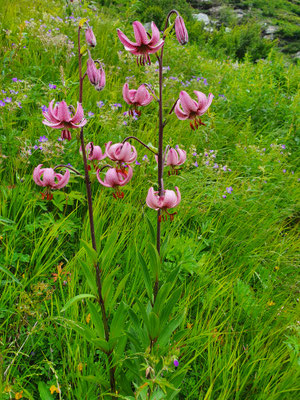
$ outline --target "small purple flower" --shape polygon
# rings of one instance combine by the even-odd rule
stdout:
[[[52,89],[56,89],[56,85],[54,84],[49,83],[49,88]]]
[[[228,197],[226,195],[222,195],[222,198],[226,199]]]
[[[286,149],[286,146],[283,144],[281,145],[282,149]]]
[[[125,125],[127,125],[127,121],[123,121],[123,125],[127,126]]]
[[[281,172],[286,173],[287,172],[286,169],[282,169],[284,170]]]
[[[229,194],[232,193],[233,189],[231,186],[230,187],[226,187],[227,194],[228,192]]]
[[[207,157],[208,157],[208,153],[204,153],[204,156]]]
[[[195,167],[198,167],[199,166],[197,160],[194,164]]]
[[[209,165],[209,161],[207,161],[204,163],[208,166]]]
[[[36,144],[33,148],[35,149],[33,150],[37,150],[39,148]]]
[[[90,111],[88,113],[89,118],[90,117],[94,116],[94,113]]]
[[[136,160],[135,164],[138,165],[142,165]]]
[[[101,101],[97,102],[97,106],[100,108],[102,108],[104,106],[104,102],[100,100]]]
[[[129,115],[128,114],[128,111],[126,111],[122,114],[125,116]]]
[[[14,82],[17,82],[18,80],[18,78],[12,78],[13,83]]]
[[[223,171],[226,171],[228,169],[226,168],[228,167],[224,166],[222,167]]]
[[[39,142],[44,143],[42,142],[47,142],[48,140],[49,139],[45,136],[41,136],[39,139]]]
[[[175,367],[178,367],[179,365],[179,363],[177,359],[175,359],[174,362],[173,362]]]
[[[74,167],[69,163],[66,165],[72,168]]]
[[[207,80],[208,79],[204,78],[203,83],[205,86],[208,86]]]
[[[213,167],[214,169],[218,169],[219,167],[219,166],[216,162]]]
[[[142,159],[143,161],[148,160],[148,156],[146,155],[144,155]]]
[[[5,101],[4,103],[1,99],[0,102],[0,106],[3,107],[5,106]]]
[[[21,102],[20,101],[17,103],[19,108],[22,108]]]
[[[197,153],[195,152],[191,154],[194,156],[197,156]]]
[[[43,112],[48,112],[48,108],[44,105],[42,105],[41,108]]]
[[[3,100],[7,103],[11,103],[12,99],[11,97],[8,97]]]

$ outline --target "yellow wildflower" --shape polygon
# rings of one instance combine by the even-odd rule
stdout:
[[[277,266],[275,266],[274,270],[278,271],[279,269],[279,267]]]
[[[20,399],[23,397],[22,393],[23,395],[23,390],[21,391],[16,393],[15,395],[15,399],[19,400]]]
[[[83,369],[83,364],[84,363],[80,362],[77,367],[77,368],[80,373]]]
[[[267,306],[274,306],[275,304],[275,302],[271,300],[270,301],[269,300],[267,304],[269,305]]]
[[[58,389],[55,385],[53,385],[50,387],[50,391],[52,395],[54,392],[59,393],[60,393],[59,387]]]
[[[5,393],[7,393],[11,392],[12,388],[10,385],[7,385],[4,390]]]
[[[89,313],[86,318],[86,323],[87,321],[88,325],[91,319],[91,314]]]
[[[193,326],[191,323],[187,323],[187,329],[192,329],[192,325]]]

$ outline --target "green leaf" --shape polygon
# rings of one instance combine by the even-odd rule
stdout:
[[[97,252],[93,249],[92,245],[91,245],[84,240],[82,239],[80,239],[81,242],[86,251],[88,257],[93,264],[96,264],[98,256],[97,257]]]
[[[92,338],[91,341],[96,347],[100,348],[103,352],[108,353],[110,348],[108,343],[105,339],[97,338]]]
[[[93,293],[96,295],[98,294],[98,290],[96,282],[95,271],[94,274],[91,270],[91,269],[88,264],[84,261],[79,259],[79,262],[81,265],[83,273],[92,292]],[[94,272],[94,268],[93,266],[93,270]]]
[[[17,284],[22,286],[21,282],[6,268],[4,266],[0,266],[0,271],[1,271],[8,275],[13,281],[17,283]]]
[[[84,24],[88,21],[88,18],[82,18],[79,22],[79,27],[81,27],[82,28]]]
[[[176,318],[171,320],[167,326],[163,329],[158,339],[157,344],[158,345],[162,347],[166,346],[172,334],[175,330],[182,322],[185,316],[185,315],[183,312],[182,315],[181,315]]]
[[[152,243],[149,243],[148,248],[148,249],[150,264],[151,265],[154,276],[154,277],[158,279],[159,277],[160,270],[161,264],[160,258],[156,248]]]
[[[94,340],[97,339],[94,331],[88,327],[81,323],[76,321],[64,319],[63,320],[70,328],[74,330],[80,335],[83,337],[89,342]]]
[[[110,330],[110,337],[113,338],[120,336],[123,331],[123,327],[127,316],[126,307],[124,302],[121,302],[112,320]]]
[[[41,400],[53,400],[53,398],[49,391],[49,387],[43,382],[40,381],[38,384],[38,388],[40,397]]]
[[[149,334],[150,334],[150,330],[151,330],[149,321],[148,316],[144,307],[140,301],[138,300],[137,299],[137,304],[141,313],[143,321],[144,321],[146,327]]]
[[[156,235],[155,230],[150,220],[146,214],[144,215],[149,227],[149,230],[152,243],[155,244],[156,242]]]
[[[158,336],[159,332],[160,325],[158,315],[153,312],[152,311],[149,315],[150,331],[150,338],[153,340]]]
[[[131,273],[127,273],[119,283],[116,290],[113,300],[110,302],[109,306],[110,310],[114,306],[116,302],[118,297],[120,294],[124,289],[128,278],[130,274]]]
[[[142,255],[139,252],[137,253],[139,258],[142,270],[144,281],[145,286],[148,296],[151,302],[153,300],[153,296],[151,280],[149,272],[147,266],[146,262]]]
[[[101,339],[105,339],[104,329],[103,322],[101,316],[101,312],[91,301],[87,300],[87,302],[90,314],[91,314],[91,319],[96,329],[97,333],[97,334],[100,338]]]
[[[87,48],[87,45],[85,44],[81,47],[80,52],[81,56],[82,55],[86,52]]]
[[[63,312],[65,311],[72,305],[76,302],[85,298],[97,298],[94,295],[90,294],[81,294],[79,295],[78,295],[69,300],[61,310],[61,312]]]
[[[107,271],[113,258],[118,248],[118,245],[116,245],[118,237],[118,229],[114,229],[110,234],[107,239],[104,247],[101,253],[100,259],[101,261],[102,269]]]
[[[160,314],[160,320],[161,324],[163,324],[169,320],[169,315],[170,317],[173,308],[177,303],[181,295],[182,290],[181,287],[177,289],[176,289],[169,298],[162,310],[162,311]]]
[[[153,309],[153,311],[159,315],[161,310],[161,308],[164,304],[167,297],[172,287],[171,283],[166,283],[162,285],[158,292],[155,303]]]

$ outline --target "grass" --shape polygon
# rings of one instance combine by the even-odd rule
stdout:
[[[165,96],[167,113],[181,90],[211,92],[216,96],[209,112],[203,119],[206,125],[197,131],[191,131],[188,123],[170,115],[165,131],[165,143],[185,148],[189,158],[179,175],[165,178],[165,188],[172,189],[178,185],[183,196],[174,221],[161,224],[165,243],[162,276],[163,282],[178,271],[171,294],[181,287],[180,298],[174,304],[173,317],[184,316],[171,341],[154,355],[145,346],[140,353],[127,344],[115,352],[116,374],[121,399],[134,395],[124,376],[130,377],[140,390],[148,365],[158,371],[162,358],[167,368],[165,375],[180,390],[173,398],[184,399],[292,400],[299,390],[299,312],[297,272],[298,249],[297,234],[299,219],[297,200],[299,196],[298,181],[299,69],[272,49],[266,59],[253,63],[246,57],[243,62],[213,57],[213,50],[202,49],[195,43],[182,47],[173,38],[166,44]],[[82,171],[78,139],[75,131],[71,142],[57,142],[59,133],[42,125],[41,107],[54,98],[77,104],[77,68],[71,42],[76,40],[76,21],[55,19],[71,15],[68,7],[56,1],[34,3],[23,0],[14,5],[5,3],[1,19],[1,85],[4,98],[11,97],[0,110],[0,169],[1,181],[0,204],[0,343],[1,399],[15,398],[22,391],[23,398],[107,399],[106,358],[96,345],[84,339],[67,321],[71,320],[93,327],[87,300],[82,300],[61,313],[62,308],[74,296],[91,292],[85,272],[89,265],[82,242],[90,240],[83,179],[74,175],[64,191],[54,193],[53,202],[42,201],[39,190],[32,180],[32,169],[42,162],[46,167],[68,162]],[[135,166],[133,180],[124,190],[125,199],[116,202],[109,190],[101,187],[92,173],[96,236],[105,278],[105,295],[110,323],[122,301],[141,319],[137,301],[148,303],[138,251],[142,253],[148,265],[149,228],[145,215],[154,225],[156,213],[146,207],[145,200],[149,186],[155,185],[156,165],[150,154],[137,145],[139,166]],[[116,35],[117,26],[130,35],[131,23],[114,9],[100,8],[96,13],[86,5],[81,9],[74,5],[74,17],[89,16],[98,42],[92,54],[105,62],[107,81],[105,89],[99,94],[85,81],[84,102],[85,114],[92,111],[85,133],[87,139],[102,147],[110,140],[118,142],[131,134],[157,146],[157,105],[152,102],[135,122],[122,115],[127,106],[122,99],[122,87],[128,76],[129,88],[135,88],[145,80],[157,88],[157,65],[138,69],[132,56],[125,53]],[[133,320],[126,316],[125,330],[134,334]],[[51,385],[60,386],[61,393],[50,394]],[[174,356],[180,361],[177,370],[173,365]],[[37,141],[45,134],[47,142]],[[97,104],[100,100],[105,103],[100,109]]]

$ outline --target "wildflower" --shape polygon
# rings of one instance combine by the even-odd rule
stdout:
[[[118,36],[125,48],[127,50],[133,54],[138,56],[137,59],[137,63],[141,65],[145,65],[146,63],[151,64],[151,62],[149,54],[155,53],[164,45],[164,41],[160,37],[160,33],[157,27],[154,22],[151,23],[152,35],[151,39],[149,39],[146,31],[142,24],[138,21],[133,22],[133,27],[136,43],[135,43],[128,39],[126,35],[119,29],[117,30]]]
[[[87,44],[92,47],[95,47],[97,42],[96,43],[96,38],[93,32],[92,27],[88,27],[85,32],[85,36]]]
[[[34,170],[33,174],[33,178],[36,184],[43,187],[48,187],[52,189],[60,189],[64,187],[68,182],[70,177],[70,173],[67,169],[64,175],[55,172],[52,168],[41,168],[43,164],[39,164]]]
[[[18,80],[18,78],[12,78],[13,83],[14,82],[17,82]]]
[[[100,68],[97,68],[95,63],[91,56],[89,52],[89,58],[87,61],[87,75],[90,82],[95,88],[97,91],[101,91],[105,86],[106,81],[105,72],[103,68],[101,63],[99,61],[95,61],[100,65]]]
[[[99,170],[97,170],[97,178],[100,184],[101,184],[106,187],[111,187],[116,189],[116,192],[112,195],[116,198],[122,198],[124,197],[124,193],[119,191],[118,187],[126,185],[131,179],[133,174],[133,170],[129,165],[127,171],[125,168],[121,169],[115,168],[110,168],[107,172],[105,176],[104,181],[101,180],[99,174]]]
[[[76,112],[73,106],[68,106],[65,101],[60,102],[53,107],[54,101],[53,99],[49,104],[48,111],[43,111],[43,115],[46,119],[41,121],[46,125],[52,128],[57,129],[64,129],[65,131],[69,131],[69,129],[82,128],[87,122],[84,116],[82,105],[78,102]],[[62,138],[71,137],[70,131],[69,133],[63,132],[62,134]],[[73,112],[73,116],[71,115],[70,108]]]
[[[129,90],[129,86],[126,82],[123,87],[123,97],[126,103],[133,106],[135,112],[140,116],[140,112],[136,110],[138,106],[145,106],[149,104],[153,99],[153,98],[149,93],[145,86],[146,85],[140,85],[138,89],[136,90]],[[131,110],[128,112],[132,115],[133,115],[133,111]]]
[[[286,146],[283,144],[281,145],[282,149],[286,149]]]
[[[185,26],[183,18],[181,16],[177,16],[175,20],[175,31],[178,42],[182,45],[185,45],[188,41],[188,33]]]
[[[95,115],[93,112],[89,111],[88,114],[89,117],[91,117]]]
[[[164,190],[162,195],[160,196],[159,197],[158,191],[154,191],[153,187],[151,187],[148,192],[146,200],[146,204],[151,208],[157,210],[161,209],[169,216],[171,221],[173,220],[174,216],[177,213],[170,214],[167,210],[167,209],[176,207],[180,202],[181,200],[181,195],[179,190],[178,187],[175,187],[176,195],[174,191],[170,190]],[[158,222],[161,222],[161,218],[160,221]],[[164,220],[164,215],[163,218]]]
[[[47,142],[48,140],[49,139],[45,136],[41,136],[39,139],[39,142],[44,143],[42,142]]]
[[[137,157],[137,152],[134,146],[132,145],[128,142],[111,145],[111,141],[106,144],[106,155],[112,160],[120,163],[122,162],[127,163],[131,163],[135,161]]]
[[[1,100],[0,101],[0,106],[3,107],[5,106],[5,102]]]
[[[222,196],[225,200],[227,197],[226,195],[222,195]]]
[[[287,172],[286,169],[282,169],[284,170],[281,172],[286,173]]]
[[[80,372],[84,371],[83,370],[83,364],[84,363],[80,362],[77,367],[77,370]]]
[[[276,265],[274,268],[275,271],[278,271],[279,269],[278,265],[277,267]]]
[[[192,326],[192,324],[188,322],[187,325],[187,329],[192,329],[193,324]]]
[[[23,389],[22,391],[15,393],[15,399],[18,400],[22,398],[23,396]]]
[[[228,192],[229,194],[232,193],[233,189],[231,186],[230,187],[226,187],[227,194]]]
[[[198,128],[199,125],[204,125],[200,118],[197,119],[197,117],[203,115],[208,109],[212,102],[213,96],[210,92],[208,97],[203,93],[198,91],[194,91],[198,99],[198,103],[197,101],[191,99],[187,92],[181,91],[179,96],[179,100],[177,102],[174,110],[176,115],[181,120],[190,119],[195,121],[195,128],[191,121],[190,125],[193,130]],[[181,110],[180,104],[183,108]]]
[[[168,151],[168,153],[166,163],[166,165],[177,166],[182,165],[186,160],[186,151],[178,148],[176,150],[172,148]]]
[[[105,152],[104,154],[103,154],[100,146],[96,146],[92,143],[94,142],[89,142],[86,146],[86,151],[88,155],[88,160],[103,160],[106,156]]]
[[[267,305],[270,306],[274,306],[275,304],[275,302],[271,300],[269,301],[268,301]]]
[[[60,393],[60,389],[58,388],[54,385],[53,384],[50,388],[50,393],[53,394],[54,392],[59,393]]]
[[[179,363],[177,359],[173,359],[175,360],[173,362],[175,367],[178,367],[179,365]]]
[[[104,102],[100,100],[100,101],[96,103],[99,108],[102,108],[104,106]]]
[[[49,83],[49,88],[52,89],[56,89],[56,85],[54,84]]]
[[[88,325],[91,320],[91,314],[89,313],[86,318],[86,322]]]

